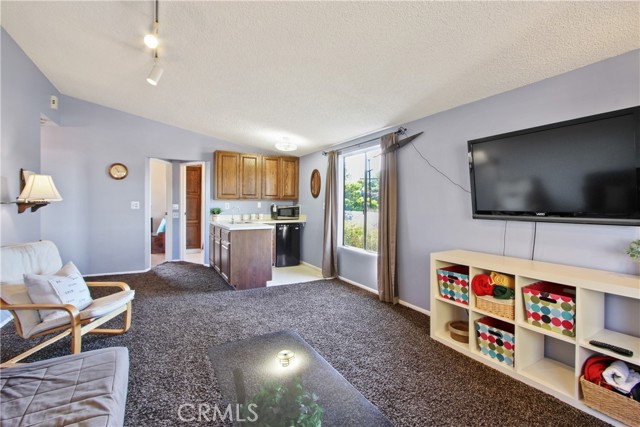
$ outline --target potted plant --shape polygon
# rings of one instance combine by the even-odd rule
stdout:
[[[624,251],[630,256],[633,261],[640,261],[640,240],[635,240],[630,243],[629,248],[628,248]]]
[[[218,221],[219,217],[219,214],[223,211],[219,208],[215,207],[210,209],[210,218],[211,222],[213,222]]]

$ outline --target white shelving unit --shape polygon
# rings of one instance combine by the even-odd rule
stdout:
[[[586,359],[597,353],[611,356],[640,367],[640,325],[636,325],[635,336],[608,329],[605,299],[609,294],[623,299],[640,313],[640,276],[629,275],[523,259],[459,250],[431,253],[431,336],[438,341],[472,358],[556,397],[584,411],[615,425],[621,423],[584,405],[579,385],[581,369]],[[459,303],[440,296],[436,270],[456,265],[469,267],[469,283],[475,275],[493,271],[515,276],[515,319],[507,319],[477,308],[474,297],[469,284],[469,305]],[[531,325],[527,323],[522,292],[523,287],[539,281],[558,283],[576,289],[576,337],[569,337]],[[476,338],[475,320],[487,316],[515,325],[515,366],[511,367],[481,353]],[[462,343],[452,339],[446,325],[453,320],[469,321],[469,343]],[[594,339],[632,350],[634,356],[628,357],[590,345],[589,341]],[[565,357],[555,357],[558,348],[564,353]]]

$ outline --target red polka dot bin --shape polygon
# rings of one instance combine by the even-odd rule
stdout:
[[[532,325],[570,337],[575,337],[575,319],[576,303],[575,288],[554,283],[544,282],[537,282],[522,288],[525,305],[525,309],[528,323]]]

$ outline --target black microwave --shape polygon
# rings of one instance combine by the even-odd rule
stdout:
[[[292,205],[288,206],[282,205],[275,205],[275,204],[271,206],[271,218],[275,220],[292,220],[299,219],[300,211],[300,205]]]

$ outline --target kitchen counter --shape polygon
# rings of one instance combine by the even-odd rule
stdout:
[[[229,231],[244,230],[273,229],[273,225],[265,224],[258,222],[241,221],[234,223],[228,222],[216,221],[211,223],[213,225]]]

